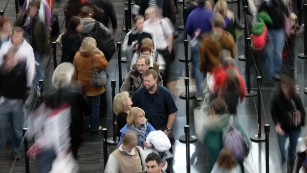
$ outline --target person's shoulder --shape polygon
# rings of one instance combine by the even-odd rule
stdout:
[[[165,87],[161,85],[157,85],[158,89],[158,95],[160,93],[164,95],[171,95],[170,91]]]

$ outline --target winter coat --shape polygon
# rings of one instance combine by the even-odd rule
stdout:
[[[76,53],[79,49],[81,45],[82,39],[80,34],[76,32],[71,32],[64,38],[62,35],[62,53],[61,62],[68,62],[73,63],[74,57]]]
[[[93,69],[95,69],[93,67],[100,69],[104,69],[108,66],[108,62],[101,51],[98,52],[82,53],[79,50],[75,55],[73,63],[75,68],[75,72],[73,76],[73,80],[76,80],[81,82],[86,95],[89,96],[95,96],[99,95],[104,92],[105,92],[105,90],[104,86],[96,87],[92,84]]]

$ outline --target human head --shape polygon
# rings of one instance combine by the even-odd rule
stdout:
[[[138,32],[142,32],[143,31],[144,17],[145,16],[139,15],[138,15],[133,18],[133,19],[135,26],[135,27],[137,31]]]
[[[53,73],[52,80],[52,85],[57,89],[65,87],[70,86],[72,77],[75,71],[74,66],[70,63],[64,62],[57,66],[57,67]]]
[[[295,83],[293,79],[290,77],[286,75],[281,75],[280,83],[279,84],[277,89],[278,89],[277,91],[286,98],[289,99],[293,99],[295,97],[296,93]]]
[[[79,16],[82,18],[89,17],[91,17],[93,13],[93,9],[89,6],[83,6],[80,10]]]
[[[148,91],[154,92],[155,91],[158,79],[158,75],[156,71],[152,69],[148,69],[150,70],[145,71],[144,75],[143,73],[144,79],[144,85]]]
[[[90,37],[85,37],[87,38],[84,38],[79,49],[80,53],[83,54],[91,54],[96,51],[97,51],[97,49],[96,40],[94,38]]]
[[[150,65],[150,60],[148,56],[141,55],[137,60],[136,63],[136,67],[139,73],[142,74],[149,69]]]
[[[150,38],[143,38],[141,42],[140,48],[142,48],[144,46],[149,46],[152,50],[154,48],[154,44],[152,39]]]
[[[291,26],[293,26],[296,22],[297,19],[297,15],[296,14],[291,12],[290,15]]]
[[[227,6],[227,2],[224,0],[218,0],[215,5],[214,8],[214,12],[221,14],[223,17],[226,17],[228,7]]]
[[[68,30],[75,32],[81,32],[82,28],[82,21],[80,17],[76,16],[72,16],[70,19],[68,26]]]
[[[119,93],[114,97],[113,104],[113,110],[115,115],[119,115],[120,113],[129,111],[131,108],[132,102],[128,92],[126,91],[122,91],[124,92]]]
[[[130,152],[133,148],[137,146],[137,137],[135,133],[131,131],[130,131],[126,133],[123,138],[122,145],[124,145],[124,148],[128,150],[126,151],[129,151]]]
[[[234,91],[232,92],[236,91],[241,90],[240,80],[239,77],[238,70],[237,72],[236,68],[228,68],[226,71],[225,88],[229,91]]]
[[[40,7],[39,3],[35,2],[30,2],[29,4],[28,13],[31,18],[35,17],[38,13],[39,7]]]
[[[211,19],[211,24],[213,28],[225,28],[225,22],[223,16],[220,14],[215,12]]]
[[[147,169],[147,173],[161,173],[162,171],[163,165],[161,157],[156,153],[152,152],[153,153],[148,154],[145,160]]]
[[[147,20],[151,20],[151,21],[155,19],[156,18],[158,14],[157,9],[156,7],[148,7],[145,11],[145,19]]]
[[[14,27],[12,33],[11,41],[14,46],[18,46],[22,43],[23,39],[24,30],[20,27]]]
[[[223,64],[222,62],[223,67],[235,66],[235,62],[233,58],[229,57],[225,57],[223,60]]]
[[[9,18],[4,16],[1,16],[0,19],[0,31],[5,32],[10,32],[11,26],[11,22]]]
[[[228,111],[227,106],[225,102],[222,98],[218,97],[211,101],[210,106],[210,110],[209,110],[211,115],[215,115],[227,113]]]
[[[132,107],[130,110],[126,120],[128,125],[130,126],[134,124],[134,125],[138,125],[145,124],[146,120],[145,118],[145,114],[144,110],[138,107]]]
[[[224,148],[220,151],[218,158],[217,157],[217,162],[218,166],[227,170],[230,170],[234,168],[235,166],[236,168],[237,163],[234,156],[233,157],[233,153],[229,150],[230,149]]]

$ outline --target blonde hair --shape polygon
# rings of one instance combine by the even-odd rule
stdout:
[[[126,146],[136,145],[137,143],[137,136],[134,132],[130,131],[129,131],[124,135],[123,139],[122,144]]]
[[[141,41],[140,49],[141,48],[145,46],[148,46],[153,49],[154,47],[154,43],[152,39],[148,38],[143,38]]]
[[[214,8],[214,12],[221,14],[223,17],[226,17],[228,7],[227,6],[227,2],[224,0],[218,0],[215,5]]]
[[[131,110],[130,110],[126,120],[128,125],[129,125],[129,126],[134,124],[136,121],[139,115],[141,114],[145,116],[145,114],[144,110],[138,107],[132,107]]]
[[[113,104],[113,110],[115,115],[118,115],[123,112],[127,111],[127,107],[126,102],[127,104],[127,100],[129,97],[129,93],[126,91],[122,91],[124,92],[119,93],[114,97]]]
[[[216,13],[216,11],[211,19],[211,21],[212,27],[216,27],[225,28],[225,22],[223,17],[220,13]]]
[[[97,52],[99,51],[97,47],[97,44],[95,39],[91,37],[88,37],[84,38],[79,49],[80,54],[93,54],[91,53]]]

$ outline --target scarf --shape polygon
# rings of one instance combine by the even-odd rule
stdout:
[[[129,128],[129,129],[137,133],[138,136],[142,136],[141,137],[144,142],[146,140],[146,136],[144,135],[146,135],[147,127],[147,122],[144,124],[139,126],[135,126],[133,123]]]

